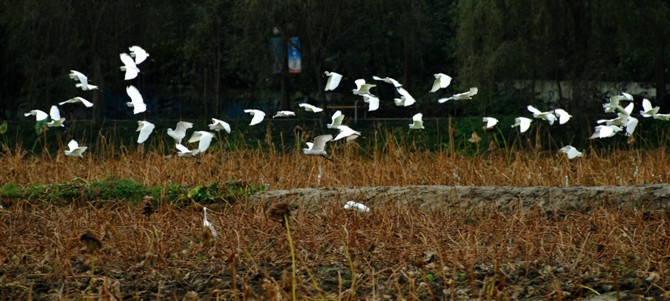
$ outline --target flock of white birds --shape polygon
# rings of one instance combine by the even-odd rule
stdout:
[[[603,107],[606,113],[617,113],[617,118],[598,120],[592,138],[609,138],[620,132],[628,136],[632,135],[639,121],[631,115],[634,109],[633,96],[626,92],[612,97]],[[187,143],[198,143],[196,148],[188,148],[182,143],[188,131],[194,127],[193,122],[179,121],[174,129],[168,127],[167,134],[175,140],[176,153],[180,156],[194,156],[206,152],[215,136],[215,132],[224,131],[230,134],[231,128],[227,122],[212,117],[212,123],[208,125],[210,131],[200,130],[192,133]],[[326,134],[318,136],[303,149],[304,154],[328,157],[326,146],[327,142],[343,139],[349,141],[361,136],[361,132],[353,129],[343,123],[345,116],[339,109],[332,116],[327,128],[340,131],[337,135]],[[525,133],[530,127],[534,119],[544,120],[552,125],[556,122],[561,125],[567,123],[572,116],[560,107],[547,111],[542,111],[529,104],[527,108],[533,117],[517,117],[511,127],[518,127],[520,133]],[[38,122],[44,122],[49,127],[64,127],[65,118],[61,117],[59,106],[79,103],[89,108],[94,105],[85,98],[78,96],[51,106],[49,114],[37,109],[25,113],[25,117],[34,116]],[[122,65],[119,69],[124,72],[124,80],[134,80],[140,73],[139,65],[150,56],[141,46],[131,46],[128,53],[119,54]],[[363,79],[354,80],[356,88],[352,90],[353,95],[360,96],[367,105],[370,112],[380,109],[380,99],[371,92],[378,85],[367,82]],[[408,107],[416,104],[416,100],[395,78],[372,76],[373,80],[393,85],[397,93],[393,103],[400,107]],[[133,115],[147,111],[147,107],[139,90],[132,84],[125,89],[130,101],[126,105],[133,110]],[[641,117],[670,121],[670,114],[658,114],[659,107],[653,107],[649,99],[643,99]],[[69,76],[76,82],[75,87],[85,91],[95,90],[99,87],[91,84],[83,73],[71,69]],[[155,128],[154,124],[146,120],[138,120],[138,134],[137,143],[141,144],[148,140]],[[437,73],[429,93],[435,93],[442,89],[446,89],[451,84],[452,78],[444,73]],[[478,88],[472,87],[468,91],[437,99],[437,103],[444,103],[451,100],[460,101],[472,99],[478,92]],[[337,90],[344,76],[336,72],[326,71],[327,80],[324,91]],[[74,138],[68,144],[68,149],[63,152],[68,156],[82,157],[88,147],[80,146]],[[245,109],[244,112],[251,115],[250,126],[258,125],[265,119],[266,113],[256,109]],[[412,116],[412,123],[408,125],[410,130],[424,130],[423,113],[417,113]],[[568,145],[560,149],[570,160],[583,155],[575,148]],[[307,103],[301,103],[297,105],[307,112],[320,113],[323,109]],[[495,117],[483,117],[484,129],[491,129],[499,123]],[[271,118],[287,118],[296,116],[294,111],[278,111]],[[629,102],[625,107],[621,104],[625,101]]]

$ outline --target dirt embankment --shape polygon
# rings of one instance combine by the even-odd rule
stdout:
[[[486,187],[464,186],[392,186],[345,188],[306,188],[287,190],[270,190],[254,194],[253,200],[268,203],[280,201],[289,201],[310,210],[318,210],[324,202],[345,202],[351,200],[365,204],[371,207],[393,204],[411,204],[423,210],[429,210],[493,208],[497,207],[498,211],[517,210],[523,211],[539,206],[546,210],[567,210],[588,211],[592,208],[601,206],[627,208],[664,209],[670,208],[670,185],[664,184],[634,186],[550,187],[510,187],[490,186]]]

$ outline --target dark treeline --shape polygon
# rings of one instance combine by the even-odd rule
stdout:
[[[0,7],[0,119],[15,119],[31,107],[47,110],[50,105],[75,96],[82,96],[96,103],[93,113],[86,111],[81,118],[128,118],[133,113],[125,107],[125,86],[131,83],[139,88],[149,106],[147,116],[205,118],[237,114],[243,107],[272,108],[294,108],[298,100],[325,100],[323,70],[336,71],[345,76],[340,92],[327,97],[349,103],[354,99],[349,93],[353,80],[377,75],[394,77],[405,84],[418,100],[435,108],[426,114],[513,114],[526,113],[525,105],[545,101],[532,93],[506,95],[497,87],[516,79],[573,82],[572,100],[562,95],[557,102],[577,116],[597,110],[603,96],[589,93],[585,83],[592,81],[645,82],[654,84],[657,90],[656,102],[664,113],[670,111],[665,85],[668,76],[670,40],[670,5],[664,0],[619,1],[601,0],[584,1],[424,0],[329,0],[321,1],[301,0],[267,1],[263,0],[151,1],[136,0],[82,1],[4,0]],[[276,26],[281,38],[300,37],[302,47],[302,73],[287,75],[283,95],[281,77],[272,73],[272,54],[269,41]],[[427,94],[436,72],[445,72],[455,78],[447,93],[458,92],[471,86],[479,87],[480,94],[472,105],[434,105],[436,96]],[[127,52],[130,45],[140,45],[150,53],[149,60],[140,65],[141,73],[136,80],[124,82],[118,53]],[[72,68],[87,74],[92,83],[101,86],[99,91],[78,91],[67,75]],[[383,97],[393,96],[378,86],[378,93]],[[419,110],[429,106],[419,103]],[[377,116],[385,116],[381,109]]]

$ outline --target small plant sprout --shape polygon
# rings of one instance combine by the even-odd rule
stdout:
[[[435,79],[432,86],[431,90],[429,92],[433,93],[441,89],[445,88],[449,86],[452,80],[453,79],[449,76],[443,73],[438,73],[434,74]]]
[[[203,207],[204,216],[203,221],[203,226],[204,226],[206,231],[209,231],[212,236],[212,237],[216,238],[218,235],[217,231],[215,229],[212,224],[208,221],[207,216],[207,208],[205,207]]]
[[[323,110],[323,109],[307,103],[301,103],[298,105],[306,110],[304,111],[316,113],[324,111]]]
[[[67,156],[78,157],[83,158],[83,152],[88,148],[85,146],[79,146],[78,142],[77,141],[73,139],[68,143],[68,147],[69,149],[64,151],[65,155]]]
[[[578,151],[576,148],[570,145],[566,146],[565,146],[559,150],[564,153],[565,153],[570,160],[575,158],[578,157],[582,157],[582,152]]]
[[[409,125],[409,129],[411,130],[424,129],[423,121],[422,118],[423,114],[421,113],[416,113],[412,118],[413,122],[410,124]]]
[[[244,112],[252,115],[253,117],[249,125],[250,126],[256,125],[262,122],[266,114],[263,111],[254,109],[245,109]]]
[[[139,144],[141,144],[146,141],[156,126],[152,123],[147,121],[138,121],[138,127],[136,131],[140,133],[138,137],[137,142]]]
[[[350,200],[351,201],[347,201],[343,207],[343,208],[347,210],[351,210],[361,212],[370,212],[371,209],[365,205],[360,203],[355,202]]]
[[[325,91],[331,91],[337,88],[343,76],[341,74],[334,72],[324,71],[324,75],[328,77],[324,90]]]

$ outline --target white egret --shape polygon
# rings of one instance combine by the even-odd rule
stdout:
[[[352,210],[362,212],[370,212],[370,208],[363,204],[352,201],[347,201],[343,207],[343,208],[347,210]]]
[[[515,123],[511,126],[514,127],[519,127],[520,131],[520,133],[525,133],[529,128],[532,122],[532,119],[524,117],[518,117],[516,118],[515,119]]]
[[[422,117],[423,116],[422,113],[416,113],[412,118],[413,122],[410,124],[409,125],[409,129],[413,130],[418,129],[424,129]]]
[[[82,153],[88,148],[85,146],[79,146],[78,142],[77,141],[73,139],[68,144],[68,146],[69,150],[65,150],[64,152],[66,156],[78,157],[83,158],[83,157]]]
[[[353,94],[358,95],[370,94],[370,89],[376,87],[376,85],[372,84],[367,84],[365,80],[366,79],[357,79],[355,82],[357,88],[352,90]]]
[[[199,151],[198,149],[190,150],[182,144],[179,143],[175,145],[178,151],[178,156],[181,157],[191,155],[191,156],[195,156],[197,155]]]
[[[406,107],[414,104],[416,101],[409,93],[407,90],[402,87],[397,87],[396,91],[400,94],[400,98],[394,98],[394,103],[398,106],[402,106]]]
[[[358,131],[356,131],[345,125],[341,125],[336,128],[340,131],[339,134],[332,141],[336,141],[343,138],[346,138],[346,141],[350,141],[355,139],[359,137],[362,133]]]
[[[207,150],[210,145],[213,138],[214,138],[214,134],[210,132],[204,131],[195,131],[191,137],[188,141],[190,143],[198,142],[198,149],[199,153],[203,153]]]
[[[364,94],[366,95],[361,95],[363,96],[363,100],[364,102],[369,104],[368,112],[369,111],[374,111],[378,109],[379,109],[380,101],[380,100],[377,96],[370,94]]]
[[[554,110],[554,114],[558,117],[559,124],[564,124],[569,121],[572,116],[566,111],[562,109],[559,108]]]
[[[212,130],[216,131],[225,130],[229,135],[231,131],[231,129],[230,125],[226,122],[223,121],[215,118],[212,118],[212,124],[209,124],[209,129]]]
[[[624,109],[620,104],[620,101],[623,100],[633,101],[633,96],[630,94],[623,92],[622,91],[622,95],[617,95],[610,97],[609,102],[610,103],[604,104],[603,105],[603,106],[605,113],[610,113],[614,112],[618,110],[623,113]]]
[[[325,71],[324,73],[328,78],[324,91],[331,91],[337,88],[343,76],[341,74],[334,72]]]
[[[665,121],[669,121],[670,119],[670,114],[654,114],[653,117],[655,119]]]
[[[48,114],[41,110],[35,109],[37,110],[32,110],[27,113],[24,114],[25,117],[31,116],[35,116],[36,117],[36,121],[41,121],[46,119],[50,116]]]
[[[121,71],[125,71],[124,79],[127,80],[135,79],[140,71],[135,62],[131,56],[125,53],[121,53],[120,58],[124,66],[121,66],[120,69]]]
[[[71,70],[69,76],[70,78],[80,82],[74,85],[84,91],[89,90],[94,90],[98,89],[98,86],[89,84],[87,76],[80,72],[75,70]]]
[[[203,226],[205,227],[211,232],[212,236],[212,237],[216,238],[218,235],[217,231],[215,229],[212,224],[208,221],[207,216],[207,208],[205,207],[203,207],[204,213]]]
[[[483,117],[483,122],[486,123],[485,127],[486,129],[490,129],[494,127],[499,122],[498,119],[491,117]]]
[[[332,122],[329,124],[327,124],[327,128],[337,128],[341,125],[344,118],[345,117],[340,110],[339,110],[335,112],[331,117]]]
[[[453,79],[449,76],[445,74],[441,73],[438,73],[434,74],[435,79],[432,87],[430,91],[429,92],[433,93],[439,90],[440,89],[445,88],[449,86],[452,80]]]
[[[398,88],[402,86],[398,81],[392,78],[388,77],[382,78],[378,76],[373,76],[372,78],[375,80],[382,81],[391,84],[395,87]]]
[[[271,118],[286,117],[290,117],[295,116],[295,113],[292,111],[279,111]]]
[[[323,111],[323,109],[307,103],[301,103],[300,102],[299,107],[303,107],[307,112],[312,112],[317,113]]]
[[[252,126],[258,124],[262,122],[266,114],[263,111],[254,109],[245,109],[244,112],[247,113],[251,114],[253,117],[249,125]]]
[[[323,156],[327,158],[327,153],[325,149],[326,142],[333,140],[333,136],[329,134],[325,135],[321,135],[314,138],[313,142],[306,142],[308,147],[303,149],[303,153],[307,155],[316,155]]]
[[[548,111],[544,112],[540,111],[532,105],[528,105],[527,108],[533,115],[533,117],[538,119],[542,119],[546,121],[551,125],[557,120],[557,116],[553,114],[553,112],[552,111]]]
[[[140,132],[137,141],[138,144],[141,144],[146,141],[155,128],[154,124],[145,120],[143,121],[137,121],[138,125],[137,132]]]
[[[130,52],[130,56],[134,58],[134,63],[137,65],[141,64],[144,61],[149,57],[149,55],[144,49],[139,46],[132,46],[130,47],[129,48]]]
[[[61,118],[60,112],[57,106],[53,105],[52,105],[50,109],[50,115],[51,121],[47,123],[48,128],[49,127],[64,127],[63,123],[66,119],[65,118]]]
[[[133,112],[134,114],[138,114],[146,111],[146,104],[145,104],[142,96],[138,89],[132,85],[131,85],[126,88],[127,93],[131,100],[131,102],[127,102],[127,106],[133,108]]]
[[[438,103],[442,103],[446,102],[450,100],[467,100],[472,99],[472,97],[478,93],[478,88],[476,87],[471,87],[469,91],[461,93],[455,94],[451,97],[438,99]]]
[[[189,122],[181,121],[179,121],[176,126],[174,130],[170,128],[167,129],[167,134],[174,139],[177,144],[181,144],[181,143],[183,139],[186,135],[186,131],[191,128],[193,127],[193,123]]]
[[[601,138],[608,138],[613,136],[618,132],[624,130],[620,127],[616,125],[600,125],[595,127],[594,132],[590,138],[590,139]]]
[[[91,102],[81,97],[77,97],[79,96],[60,102],[59,105],[61,106],[65,104],[68,104],[81,103],[88,108],[92,107],[94,105]]]
[[[575,158],[578,157],[582,157],[582,152],[579,151],[574,147],[570,145],[569,145],[560,149],[561,152],[565,153],[570,160]]]
[[[649,99],[645,98],[644,98],[642,104],[642,108],[644,109],[640,111],[641,116],[646,118],[651,117],[652,117],[657,114],[660,109],[660,107],[659,106],[653,107]]]

